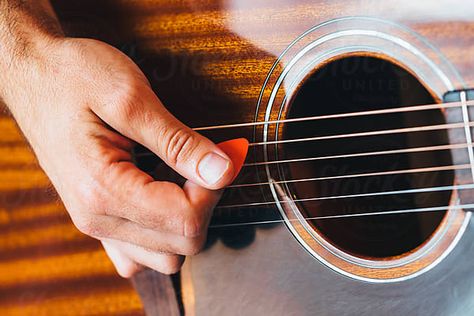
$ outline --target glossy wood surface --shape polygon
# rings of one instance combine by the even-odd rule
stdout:
[[[459,72],[467,86],[474,86],[474,57],[474,29],[474,5],[469,1],[414,2],[410,1],[225,1],[103,0],[67,1],[55,0],[54,4],[66,31],[72,35],[98,38],[119,47],[136,61],[147,75],[160,98],[176,116],[191,126],[200,126],[253,121],[256,102],[266,76],[277,55],[297,36],[312,26],[337,17],[355,15],[370,15],[400,22],[416,31],[438,47]],[[138,296],[128,282],[120,279],[97,242],[82,235],[75,229],[51,188],[47,178],[37,165],[35,159],[11,118],[6,114],[1,114],[0,121],[0,310],[2,315],[65,315],[98,314],[136,315],[144,313]],[[219,247],[193,261],[190,270],[194,270],[196,308],[197,314],[203,314],[203,304],[210,301],[210,289],[204,287],[204,297],[200,298],[198,291],[212,272],[204,267],[216,269],[217,275],[237,276],[232,252]],[[277,229],[272,240],[272,230],[260,232],[256,238],[274,244],[281,240],[287,242],[284,231]],[[215,133],[209,136],[218,141],[236,137],[252,137],[251,130],[241,130],[230,133]],[[258,249],[267,255],[266,263],[272,263],[272,253],[260,245]],[[225,288],[216,284],[216,298],[224,298]],[[327,270],[319,269],[323,280],[335,280]],[[288,253],[297,256],[303,256],[296,244]],[[218,254],[222,255],[221,267],[211,264]],[[241,255],[240,265],[249,264],[248,257]],[[226,311],[220,300],[214,311]],[[156,304],[156,298],[151,298],[145,304]],[[298,257],[299,264],[309,263]],[[237,283],[238,278],[226,278]],[[201,266],[203,273],[195,273]],[[243,287],[243,283],[231,286]]]

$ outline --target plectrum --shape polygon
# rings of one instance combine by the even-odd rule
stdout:
[[[248,152],[249,144],[248,140],[244,138],[235,139],[226,141],[218,144],[217,145],[220,149],[224,151],[232,161],[234,169],[234,176],[231,182],[233,182],[240,172],[245,161]]]

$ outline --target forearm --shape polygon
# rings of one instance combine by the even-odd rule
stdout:
[[[62,30],[54,12],[48,0],[0,0],[0,98],[6,97],[4,89],[11,89],[11,84],[14,78],[18,76],[20,72],[24,72],[33,61],[44,57],[44,48],[54,39],[62,36]]]

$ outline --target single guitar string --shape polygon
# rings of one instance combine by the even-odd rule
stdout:
[[[390,195],[412,194],[419,193],[430,193],[444,191],[459,190],[463,190],[474,189],[474,183],[470,183],[470,184],[446,186],[430,187],[410,189],[400,190],[387,191],[383,191],[364,193],[353,194],[343,195],[333,195],[317,197],[298,199],[293,200],[289,201],[281,201],[278,203],[303,202],[309,202],[331,200],[344,199],[351,198],[370,197]],[[277,202],[273,201],[269,201],[267,202],[258,202],[241,204],[237,204],[217,206],[216,209],[227,209],[247,207],[261,206],[265,206],[277,204]]]
[[[424,152],[445,150],[454,149],[460,149],[467,148],[471,143],[458,143],[460,144],[444,145],[431,146],[419,147],[414,147],[403,149],[395,149],[391,150],[379,151],[356,153],[335,155],[321,156],[302,158],[298,158],[281,160],[277,160],[265,162],[261,162],[249,163],[242,165],[246,167],[258,166],[267,165],[289,163],[299,162],[303,162],[321,160],[325,160],[345,158],[363,157],[367,157],[381,155],[399,154],[406,153]]]
[[[307,217],[303,220],[318,220],[337,219],[346,218],[363,217],[370,216],[391,215],[415,213],[421,213],[434,212],[445,211],[448,209],[457,210],[466,209],[470,209],[474,208],[474,204],[466,204],[464,205],[453,205],[433,207],[421,208],[394,210],[361,213],[347,214],[341,214],[322,216]],[[258,221],[237,223],[223,224],[210,225],[209,228],[221,228],[241,226],[259,225],[268,224],[272,224],[285,222],[285,220],[267,220],[265,221]],[[299,221],[299,219],[287,219],[287,221]]]
[[[396,170],[373,172],[352,174],[340,175],[329,176],[323,177],[318,177],[298,179],[286,180],[282,181],[264,182],[257,183],[253,184],[244,184],[239,187],[252,186],[256,186],[273,184],[290,183],[307,182],[316,181],[331,180],[361,178],[359,177],[380,176],[406,174],[416,173],[431,172],[442,171],[457,170],[470,169],[472,165],[468,164],[463,164],[461,165],[451,165],[428,167]],[[240,186],[236,185],[234,186],[228,186],[234,188]]]
[[[396,113],[428,110],[433,109],[442,109],[462,106],[462,102],[458,101],[459,102],[439,103],[424,105],[410,106],[377,110],[373,110],[354,112],[350,112],[338,114],[323,115],[306,117],[285,119],[260,122],[256,122],[238,123],[221,125],[198,127],[192,129],[195,131],[204,131],[220,129],[245,127],[252,126],[266,125],[284,123],[289,123],[307,121],[328,119],[343,118],[361,116],[368,116],[372,115]],[[466,105],[470,106],[474,105],[474,100],[466,102]]]
[[[409,127],[393,129],[382,130],[351,133],[319,136],[303,138],[270,141],[253,143],[249,144],[250,147],[255,146],[291,143],[300,142],[317,141],[338,139],[359,137],[374,136],[392,134],[413,132],[428,131],[447,129],[463,128],[467,125],[464,123],[450,123],[448,124],[429,125],[421,126]],[[474,122],[469,122],[467,126],[474,126]]]

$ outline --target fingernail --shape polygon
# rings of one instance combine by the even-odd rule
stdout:
[[[230,161],[223,157],[215,153],[212,152],[207,154],[203,157],[199,163],[198,167],[198,171],[200,176],[208,185],[212,185],[216,183],[223,177],[230,165]]]

